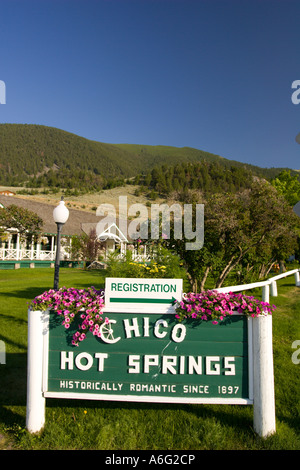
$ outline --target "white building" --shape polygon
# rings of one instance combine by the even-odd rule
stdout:
[[[53,213],[54,205],[37,202],[28,198],[0,195],[0,207],[6,207],[13,205],[27,209],[37,214],[44,221],[43,230],[37,241],[32,240],[25,243],[21,240],[20,235],[17,230],[12,227],[6,231],[1,238],[0,243],[0,261],[20,261],[24,260],[39,261],[54,261],[56,252],[56,240],[57,228],[53,218]],[[84,233],[89,235],[90,231],[96,227],[100,219],[96,214],[73,209],[69,209],[70,214],[67,222],[63,227],[61,237],[61,259],[70,260],[70,245],[73,236],[79,236]],[[125,255],[128,246],[133,247],[128,239],[121,231],[115,223],[113,223],[105,229],[97,238],[103,242],[102,255],[107,258],[108,253],[117,249],[121,256]],[[137,253],[132,252],[135,257]]]

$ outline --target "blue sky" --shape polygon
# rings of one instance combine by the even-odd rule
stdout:
[[[264,167],[286,167],[300,169],[300,146],[295,139],[300,130],[300,105],[292,104],[292,82],[300,79],[300,0],[153,0],[0,0],[0,80],[4,81],[6,90],[6,104],[0,104],[0,122],[41,124],[62,129],[93,140],[110,143],[133,143],[153,145],[189,146],[220,155],[227,158]]]

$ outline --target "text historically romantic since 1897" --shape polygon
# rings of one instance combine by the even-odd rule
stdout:
[[[108,392],[112,394],[122,392],[127,394],[130,393],[157,394],[163,395],[166,394],[177,394],[180,390],[181,394],[198,395],[209,395],[211,392],[211,386],[203,384],[194,385],[182,384],[160,384],[138,383],[130,383],[122,384],[124,383],[76,380],[61,380],[59,385],[60,389],[66,391],[81,391],[92,392],[96,391],[100,393],[103,392]],[[239,386],[222,386],[218,385],[216,390],[219,395],[225,394],[232,395],[236,395],[239,390]]]

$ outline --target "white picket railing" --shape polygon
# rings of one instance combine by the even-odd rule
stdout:
[[[55,251],[48,250],[50,251],[37,250],[27,249],[21,248],[18,250],[14,248],[0,248],[0,259],[5,261],[8,260],[47,260],[51,261],[55,259]]]
[[[17,249],[5,249],[1,248],[0,251],[0,258],[3,260],[16,260],[17,258],[18,253]]]
[[[270,295],[275,297],[278,295],[277,290],[277,282],[278,280],[291,275],[294,274],[295,282],[296,286],[300,287],[299,273],[300,269],[296,269],[292,270],[282,273],[264,281],[254,283],[235,286],[230,286],[219,288],[213,289],[219,292],[239,292],[261,287],[262,289],[262,301],[269,303],[270,299]]]

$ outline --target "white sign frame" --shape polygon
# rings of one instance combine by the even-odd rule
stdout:
[[[188,398],[184,400],[180,397],[173,397],[173,403],[193,403],[244,404],[253,404],[253,417],[254,431],[262,437],[266,437],[274,433],[276,429],[275,418],[275,401],[273,355],[272,338],[272,315],[261,315],[255,318],[248,318],[248,364],[249,384],[248,399],[240,399],[235,403],[232,398],[220,398],[194,399]],[[26,426],[29,432],[34,433],[41,431],[45,423],[46,397],[61,398],[72,398],[102,400],[165,402],[171,403],[169,396],[165,400],[161,397],[146,397],[114,395],[93,394],[89,396],[85,394],[80,396],[70,392],[47,392],[49,323],[49,312],[30,310],[28,312],[28,356]],[[117,313],[121,311],[125,313],[135,313],[138,309],[140,314],[149,314],[149,303],[143,304],[143,309],[136,303],[130,306],[126,303],[120,303],[120,310],[106,308],[105,312]],[[162,305],[154,304],[152,313],[163,313],[161,309]],[[170,313],[170,308],[175,306],[165,304],[165,313]]]

